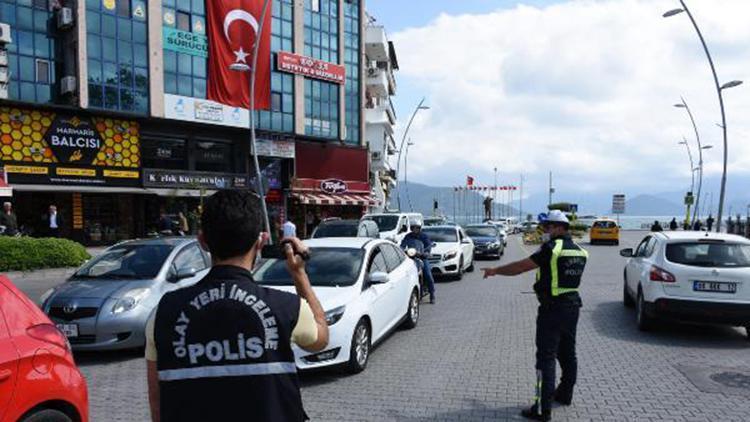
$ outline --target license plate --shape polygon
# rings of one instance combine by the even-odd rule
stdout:
[[[57,328],[64,334],[69,338],[74,338],[78,337],[79,333],[78,332],[78,325],[76,324],[56,324]]]
[[[698,281],[694,281],[694,291],[707,292],[724,293],[735,294],[737,291],[737,283],[727,282],[718,282]]]

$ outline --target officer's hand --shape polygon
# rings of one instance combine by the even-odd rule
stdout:
[[[495,268],[482,268],[481,270],[483,273],[483,279],[486,279],[492,276],[496,275],[494,269]]]
[[[295,254],[295,250],[301,254],[310,251],[298,238],[295,237],[291,238],[286,238],[281,241],[286,242],[284,249],[287,259],[287,266],[290,272],[295,273],[303,272],[305,269],[305,261],[299,254]]]

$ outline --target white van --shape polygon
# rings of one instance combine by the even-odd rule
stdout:
[[[410,221],[419,221],[421,225],[424,225],[424,218],[422,214],[418,213],[378,213],[376,214],[368,214],[361,218],[364,220],[374,221],[378,226],[380,238],[390,240],[399,245],[403,239],[411,229]]]

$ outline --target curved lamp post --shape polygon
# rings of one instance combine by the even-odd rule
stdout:
[[[426,100],[423,96],[420,102],[417,106],[412,114],[402,138],[399,148],[398,163],[397,161],[396,180],[398,185],[400,169],[401,159],[401,155],[403,151],[404,145],[411,126],[417,114],[421,110],[428,110],[430,107],[423,105]],[[400,195],[400,189],[397,197],[398,205],[399,210],[401,210]]]
[[[700,201],[702,188],[703,172],[703,154],[702,152],[704,148],[701,145],[700,135],[693,115],[690,108],[683,97],[681,97],[681,103],[675,104],[674,107],[678,108],[682,108],[686,110],[692,124],[695,134],[698,147],[699,157],[698,163],[699,173],[697,199],[691,221],[691,225],[695,223],[696,213],[700,219]]]
[[[708,60],[712,72],[721,110],[724,151],[723,154],[723,168],[720,195],[716,231],[721,233],[723,208],[725,197],[727,173],[728,153],[728,147],[726,117],[723,96],[723,90],[741,85],[743,81],[735,80],[721,85],[718,78],[713,60],[703,36],[692,14],[688,8],[684,0],[679,0],[682,8],[674,9],[663,14],[663,17],[668,18],[679,14],[685,12],[689,18],[696,31]]]
[[[691,186],[690,191],[691,195],[694,191],[695,185],[695,172],[697,168],[694,167],[694,163],[691,150],[689,143],[686,138],[683,137],[683,141],[677,143],[680,145],[685,145],[687,151],[690,164],[691,176]],[[690,212],[691,204],[687,203],[685,223],[685,228],[692,227],[690,220]]]

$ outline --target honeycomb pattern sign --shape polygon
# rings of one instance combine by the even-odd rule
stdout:
[[[66,118],[51,112],[4,107],[0,107],[0,161],[47,164],[62,163],[45,139],[47,133],[53,125],[63,119],[67,121],[74,121],[78,118]],[[76,164],[99,167],[109,167],[131,169],[139,169],[141,164],[139,128],[137,122],[108,118],[92,118],[91,121],[102,141],[101,145],[92,162],[81,162]],[[77,154],[72,157],[81,156]]]

